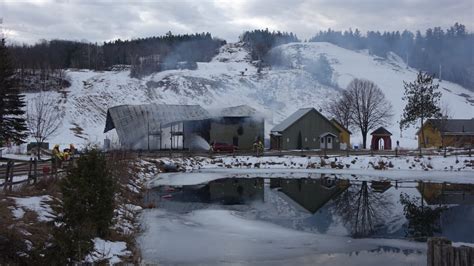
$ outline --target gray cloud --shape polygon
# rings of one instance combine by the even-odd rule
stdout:
[[[244,30],[259,28],[268,28],[272,30],[292,31],[303,39],[308,38],[320,30],[330,28],[338,30],[359,28],[363,32],[370,30],[424,30],[429,27],[440,26],[445,28],[456,22],[464,23],[470,31],[474,26],[474,2],[470,0],[403,0],[399,1],[387,0],[264,0],[203,0],[199,1],[185,0],[117,0],[64,0],[58,1],[36,0],[24,1],[0,0],[0,17],[3,17],[3,30],[11,41],[33,43],[41,39],[61,39],[86,40],[98,42],[119,38],[124,39],[162,35],[169,31],[176,33],[210,32],[214,35],[234,42]]]

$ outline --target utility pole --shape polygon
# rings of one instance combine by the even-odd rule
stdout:
[[[440,63],[439,68],[439,79],[441,82],[442,78],[442,66]]]

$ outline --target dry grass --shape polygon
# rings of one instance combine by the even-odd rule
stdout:
[[[41,254],[43,254],[52,231],[51,226],[43,222],[38,222],[38,216],[35,211],[24,210],[24,216],[18,219],[13,216],[12,210],[14,207],[14,200],[5,195],[0,195],[0,265],[17,264],[39,264],[41,259]]]
[[[17,187],[12,191],[6,194],[0,191],[0,265],[7,264],[41,264],[45,261],[44,252],[55,228],[54,223],[50,222],[40,222],[38,221],[36,212],[26,210],[22,218],[17,219],[13,216],[12,209],[15,208],[15,202],[9,197],[27,197],[45,195],[50,195],[56,199],[61,199],[61,194],[58,178],[39,178],[37,183],[32,185],[25,184]],[[127,153],[121,152],[115,152],[107,155],[107,160],[109,168],[117,182],[116,207],[123,207],[127,204],[142,206],[142,194],[139,188],[139,193],[129,188],[129,184],[139,184],[138,179],[137,172],[144,170],[135,165],[136,158]],[[121,220],[133,225],[133,229],[126,232],[119,230],[111,230],[108,240],[113,241],[123,241],[127,243],[127,247],[133,254],[129,257],[124,259],[125,263],[139,264],[141,260],[140,251],[136,242],[136,239],[141,230],[136,212],[132,212],[125,215],[119,216]],[[51,204],[53,210],[58,202]],[[17,254],[28,254],[21,257]]]
[[[138,194],[129,187],[139,182],[138,177],[138,172],[142,170],[134,163],[138,160],[125,152],[115,152],[110,154],[107,161],[109,169],[111,169],[112,174],[117,181],[117,190],[116,201],[117,207],[120,207],[124,213],[119,217],[122,221],[134,226],[134,228],[125,232],[118,230],[111,231],[109,238],[112,241],[125,241],[129,250],[131,250],[132,254],[129,258],[124,258],[124,263],[129,263],[138,264],[141,260],[141,254],[137,244],[136,239],[141,230],[139,226],[139,221],[137,215],[132,211],[128,212],[125,206],[128,204],[139,206],[143,206],[142,202],[143,198],[141,189]]]

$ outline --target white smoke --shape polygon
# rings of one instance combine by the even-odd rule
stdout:
[[[210,149],[210,145],[209,144],[205,139],[200,136],[195,134],[191,134],[187,139],[188,145],[189,150],[200,151],[206,151]]]

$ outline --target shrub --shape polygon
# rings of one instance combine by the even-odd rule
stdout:
[[[62,194],[62,201],[58,202],[58,217],[56,223],[61,225],[55,234],[55,241],[52,252],[60,264],[69,263],[72,261],[81,261],[86,254],[93,248],[92,238],[97,237],[106,237],[109,233],[109,227],[111,226],[114,213],[115,202],[114,198],[115,192],[115,181],[107,164],[105,155],[94,149],[88,151],[77,160],[77,164],[70,169],[65,178],[61,180],[60,187]]]

